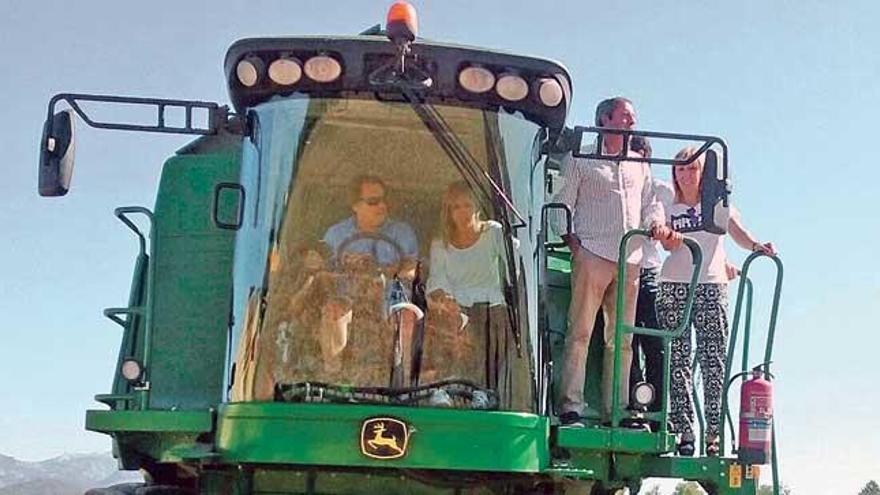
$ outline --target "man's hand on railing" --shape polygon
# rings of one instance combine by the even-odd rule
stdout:
[[[562,240],[566,243],[569,248],[573,256],[581,246],[580,240],[574,233],[570,233],[562,236]]]

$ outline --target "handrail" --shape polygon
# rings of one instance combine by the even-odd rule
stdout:
[[[741,363],[741,372],[748,372],[749,345],[750,343],[753,289],[748,273],[753,261],[761,257],[768,257],[774,261],[777,271],[766,345],[764,354],[765,372],[769,375],[770,371],[769,362],[772,358],[772,352],[783,274],[783,268],[781,260],[777,257],[756,251],[749,255],[743,264],[741,271],[742,281],[739,285],[727,355],[724,379],[724,384],[729,387],[733,358],[737,345],[737,338],[743,303],[747,301],[746,317],[743,335],[743,357]],[[722,396],[722,415],[729,413],[729,403],[726,392]],[[719,443],[723,453],[725,451],[725,438],[723,427],[720,433]]]
[[[611,425],[617,427],[624,416],[624,411],[619,404],[620,398],[621,350],[623,337],[625,333],[656,336],[663,339],[663,366],[664,372],[663,389],[659,396],[664,398],[669,387],[670,375],[669,365],[671,340],[680,337],[689,328],[696,287],[702,263],[702,252],[696,241],[687,237],[683,237],[683,242],[691,252],[694,269],[689,286],[684,312],[679,326],[672,331],[646,328],[627,325],[623,322],[624,294],[624,283],[626,272],[627,245],[632,238],[636,236],[650,237],[650,231],[641,229],[629,230],[622,238],[619,249],[617,283],[616,315],[614,341],[614,360],[612,378],[612,384]],[[660,418],[660,433],[665,435],[668,431],[667,419],[668,415],[668,403],[664,400],[661,405]]]
[[[94,400],[98,402],[102,403],[108,406],[113,410],[117,410],[117,403],[122,402],[130,402],[135,400],[137,398],[132,394],[99,394],[94,396]]]
[[[127,216],[127,214],[142,214],[148,218],[151,231],[154,221],[153,215],[150,210],[144,207],[134,206],[130,206],[126,207],[119,207],[114,210],[114,215],[118,218],[131,230],[135,233],[139,240],[140,254],[146,254],[146,242],[145,237],[137,225],[132,222]]]
[[[706,423],[696,385],[696,372],[698,368],[698,355],[695,351],[691,367],[691,393],[695,416],[698,421],[700,431],[705,433],[706,427]],[[706,447],[705,436],[702,441],[699,442],[700,447],[699,452],[702,457],[706,453]],[[702,369],[701,372],[701,377],[703,381],[705,378],[702,374]],[[696,438],[693,440],[696,442]]]
[[[104,311],[105,316],[124,327],[130,319],[123,320],[117,317],[120,314],[138,315],[144,317],[143,356],[142,361],[144,372],[143,380],[146,386],[139,388],[136,392],[139,409],[147,409],[149,404],[149,391],[150,355],[152,331],[152,305],[154,286],[155,264],[153,258],[156,248],[154,215],[148,208],[137,206],[117,207],[113,214],[138,236],[139,246],[139,257],[149,257],[151,260],[147,267],[147,278],[144,290],[145,296],[144,304],[138,307],[120,308],[109,308]],[[149,231],[146,236],[137,225],[128,218],[128,214],[142,214],[148,219]],[[146,238],[151,240],[149,248],[151,252],[147,254]]]
[[[732,360],[735,349],[739,323],[741,303],[742,298],[738,295],[734,318],[731,330],[730,341],[728,345],[728,355],[726,359],[725,381],[724,384],[725,388],[722,397],[722,412],[728,421],[731,437],[731,443],[736,444],[736,432],[729,406],[726,400],[729,390],[729,369],[732,368]],[[750,344],[752,310],[753,304],[753,284],[750,278],[746,277],[741,277],[741,286],[745,286],[744,290],[746,305],[744,325],[743,340],[742,371],[747,370]]]
[[[143,314],[143,308],[139,307],[129,307],[125,308],[107,308],[103,310],[103,315],[118,324],[124,328],[127,326],[131,316],[138,316]],[[118,316],[121,315],[126,315],[130,317],[124,320]]]
[[[731,439],[735,444],[734,428],[728,401],[729,388],[733,383],[731,372],[733,356],[736,349],[737,335],[744,299],[747,303],[743,336],[743,346],[740,377],[744,380],[748,372],[748,362],[750,341],[753,291],[752,283],[747,274],[753,261],[760,257],[767,257],[774,261],[776,269],[775,284],[764,355],[763,366],[767,380],[773,379],[770,369],[775,332],[784,271],[781,260],[777,256],[759,252],[753,252],[746,259],[741,270],[742,281],[739,286],[726,362],[724,381],[724,390],[722,396],[722,419],[727,418],[731,431]],[[779,495],[779,479],[775,429],[775,418],[771,426],[771,466],[773,482],[774,495]],[[724,427],[720,432],[719,441],[721,452],[725,452],[725,446]]]

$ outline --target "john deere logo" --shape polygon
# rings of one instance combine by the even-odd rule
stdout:
[[[409,433],[407,426],[404,422],[393,418],[380,417],[367,419],[363,422],[360,437],[360,447],[363,455],[377,459],[396,459],[404,456],[406,452]]]

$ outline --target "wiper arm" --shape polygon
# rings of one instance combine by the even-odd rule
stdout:
[[[483,194],[490,204],[495,205],[494,197],[500,198],[520,223],[510,226],[509,216],[499,211],[505,233],[527,225],[526,221],[503,190],[487,171],[483,169],[458,136],[450,127],[446,121],[433,105],[425,103],[407,86],[401,84],[400,89],[422,121],[449,156],[472,190],[477,189]],[[511,281],[516,272],[511,242],[506,242],[504,270],[508,273],[501,278],[504,282],[504,296],[517,353],[521,356],[521,338],[517,323],[519,319],[519,300],[518,295]],[[493,148],[487,151],[497,155],[497,151]],[[491,191],[487,189],[486,182],[491,186]]]
[[[510,228],[516,229],[527,225],[525,218],[521,215],[503,189],[479,163],[459,137],[433,105],[423,102],[419,96],[407,85],[398,85],[400,89],[416,113],[440,145],[451,159],[456,167],[468,183],[471,188],[479,190],[491,205],[495,203],[494,198],[499,198],[520,223]]]
[[[505,255],[499,266],[503,290],[503,294],[507,309],[508,317],[518,356],[522,357],[521,335],[519,329],[519,310],[520,298],[513,281],[517,279],[516,258],[514,254],[514,232],[508,215],[502,210],[499,217],[505,237],[512,240],[504,243]],[[499,160],[504,156],[498,151],[498,143],[502,141],[497,125],[493,126],[486,112],[483,112],[483,120],[489,157],[489,166],[491,173],[498,177],[502,177]],[[497,120],[493,121],[497,124]]]

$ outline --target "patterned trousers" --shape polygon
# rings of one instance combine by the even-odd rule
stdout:
[[[718,437],[721,422],[721,398],[726,358],[726,348],[728,333],[728,284],[697,284],[691,322],[696,331],[696,355],[703,378],[703,398],[706,422],[706,438]],[[691,332],[689,327],[681,337],[673,340],[671,346],[670,420],[674,432],[682,434],[683,440],[694,441],[693,379],[691,365]],[[689,283],[662,282],[657,300],[657,312],[661,328],[672,330],[680,324],[684,311]]]

